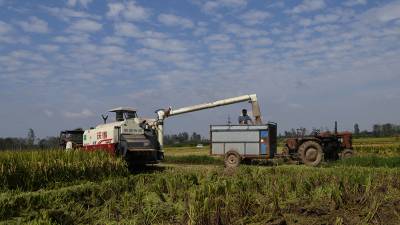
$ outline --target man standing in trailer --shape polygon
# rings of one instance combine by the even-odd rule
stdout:
[[[251,124],[252,126],[253,122],[251,118],[250,117],[250,116],[247,115],[247,110],[245,109],[242,110],[242,114],[243,115],[239,116],[238,121],[239,119],[239,124],[244,125]]]

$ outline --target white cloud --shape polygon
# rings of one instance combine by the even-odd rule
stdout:
[[[229,35],[223,34],[213,34],[215,35],[211,35],[204,38],[204,42],[206,43],[209,50],[215,53],[223,53],[232,52],[236,47],[235,42],[230,39]]]
[[[18,37],[1,34],[0,37],[0,43],[14,44],[16,43],[25,44],[29,44],[31,41],[32,40],[28,37],[20,36]]]
[[[114,26],[114,31],[115,35],[120,36],[135,38],[146,38],[144,37],[151,38],[164,38],[167,36],[163,34],[158,32],[152,31],[143,31],[141,30],[136,26],[132,23],[126,22],[122,22],[120,23],[116,23]]]
[[[117,17],[122,13],[125,8],[125,5],[122,3],[109,3],[108,6],[109,7],[109,11],[107,12],[107,16],[110,17]]]
[[[230,33],[234,34],[239,37],[251,37],[267,35],[269,33],[263,30],[253,28],[249,28],[235,24],[222,24],[223,29],[228,33]]]
[[[363,5],[367,4],[367,0],[346,0],[343,4],[343,5],[351,7],[357,5]]]
[[[268,4],[267,7],[270,8],[282,8],[286,5],[285,4],[283,0],[277,0],[279,1],[274,1]]]
[[[98,52],[99,54],[110,55],[123,55],[125,52],[126,51],[122,48],[118,46],[112,45],[106,45],[104,46],[98,47]]]
[[[326,5],[324,1],[325,0],[304,0],[302,3],[294,7],[292,10],[293,13],[300,13],[314,11],[319,10],[325,7]]]
[[[55,42],[62,43],[76,44],[77,43],[84,43],[89,41],[89,36],[86,34],[75,34],[77,35],[61,36],[56,36],[54,39]]]
[[[204,3],[202,7],[204,11],[210,13],[214,11],[219,8],[225,7],[228,8],[232,8],[243,7],[247,5],[247,0],[211,0],[213,1],[208,1]]]
[[[106,44],[125,45],[126,43],[126,42],[124,38],[112,36],[108,36],[104,38],[103,38],[102,42]]]
[[[231,42],[219,42],[215,43],[212,43],[208,45],[209,50],[219,52],[224,52],[232,50],[236,48],[235,44]]]
[[[259,10],[250,10],[240,16],[240,20],[241,18],[245,24],[250,25],[254,25],[262,23],[269,17],[272,16],[267,12]]]
[[[203,39],[207,42],[214,41],[219,41],[223,42],[231,40],[230,39],[230,37],[228,35],[224,34],[215,34],[208,36]]]
[[[134,24],[125,22],[126,23],[117,23],[114,25],[115,33],[118,35],[122,36],[138,38],[143,36],[141,30],[136,26]]]
[[[194,37],[195,36],[199,36],[204,35],[206,34],[208,30],[207,27],[207,23],[203,22],[200,21],[199,23],[198,21],[193,32]]]
[[[246,44],[248,45],[259,46],[263,46],[270,45],[274,42],[270,39],[265,37],[260,37],[262,38],[250,39],[245,41]]]
[[[84,19],[85,18],[89,19],[93,19],[97,20],[101,18],[100,16],[90,14],[82,11],[78,11],[71,9],[67,8],[47,7],[41,7],[45,10],[49,12],[49,14],[58,18],[65,21],[70,21],[71,18],[80,18]]]
[[[155,66],[160,63],[166,63],[171,66],[173,65],[179,68],[184,69],[198,69],[200,68],[199,64],[201,64],[200,60],[199,59],[194,57],[193,54],[186,52],[182,51],[176,52],[178,51],[161,51],[158,49],[143,48],[138,51],[139,54],[141,58],[145,57],[149,59],[149,61],[143,62],[140,63],[142,64],[144,63],[147,68],[145,69],[148,69]],[[154,64],[149,64],[149,62],[151,62]]]
[[[243,6],[247,4],[247,0],[218,0],[219,3],[224,5],[227,6]]]
[[[67,5],[73,7],[78,4],[79,4],[85,7],[86,8],[88,4],[92,2],[94,0],[68,0]]]
[[[0,21],[0,34],[5,34],[11,31],[12,29],[12,27],[8,24],[2,21]]]
[[[59,46],[55,45],[47,44],[42,44],[44,45],[41,45],[40,44],[39,49],[46,52],[55,52],[59,50]]]
[[[288,103],[288,107],[294,109],[298,109],[305,108],[303,106],[297,103]]]
[[[215,1],[207,1],[203,6],[203,10],[207,12],[211,12],[218,8],[220,5]]]
[[[302,18],[298,20],[298,23],[303,26],[308,26],[322,24],[327,23],[331,23],[335,22],[340,19],[340,16],[336,14],[320,14],[318,15],[317,15],[312,18]]]
[[[140,41],[145,46],[150,48],[164,51],[179,52],[185,51],[187,50],[187,46],[182,41],[175,39],[161,39],[151,38],[147,38]]]
[[[69,112],[67,111],[63,113],[64,116],[68,118],[85,118],[90,117],[94,115],[94,113],[88,109],[84,109],[80,112]]]
[[[303,18],[299,20],[298,21],[299,25],[306,26],[306,27],[312,25],[312,21],[313,22],[311,19],[307,18]]]
[[[316,24],[327,23],[336,22],[339,18],[339,16],[334,14],[322,14],[320,15],[316,15],[314,18],[314,23]]]
[[[394,2],[387,4],[384,6],[380,8],[379,8],[375,11],[377,19],[381,21],[382,22],[387,22],[398,19],[400,18],[400,1],[396,1],[398,2]]]
[[[54,112],[50,110],[46,109],[43,111],[46,116],[48,117],[52,117],[54,114]]]
[[[87,32],[94,32],[98,31],[102,29],[102,24],[99,23],[95,21],[87,19],[82,19],[73,23],[69,28],[70,31]]]
[[[49,32],[49,30],[47,22],[37,18],[37,17],[32,16],[26,21],[22,21],[18,22],[18,24],[24,31],[28,32],[41,33],[45,33]]]
[[[158,21],[168,26],[180,26],[184,28],[193,28],[194,25],[192,21],[188,19],[171,14],[160,14],[158,17]]]
[[[117,18],[121,17],[127,20],[131,21],[135,21],[146,20],[150,15],[150,14],[149,10],[137,5],[135,1],[129,1],[131,2],[119,3],[108,3],[109,11],[107,12],[107,16],[111,18]]]
[[[400,22],[400,1],[394,1],[396,2],[391,2],[378,7],[371,8],[368,10],[362,13],[357,16],[358,20],[362,23],[360,26],[375,26],[380,27],[383,23],[387,23],[392,22],[399,24]]]

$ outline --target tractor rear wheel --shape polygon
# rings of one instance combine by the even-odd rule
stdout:
[[[226,168],[231,168],[239,166],[241,159],[240,155],[235,151],[228,151],[225,155],[224,163]]]
[[[310,166],[317,166],[322,162],[324,158],[324,154],[322,148],[320,144],[314,141],[307,141],[300,145],[299,150],[298,152],[301,159],[304,164]]]
[[[342,160],[343,159],[344,159],[353,157],[354,153],[352,149],[345,149],[340,155]]]

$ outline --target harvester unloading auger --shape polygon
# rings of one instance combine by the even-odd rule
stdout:
[[[95,128],[83,131],[83,148],[87,150],[96,150],[100,149],[108,151],[111,153],[123,156],[130,165],[140,165],[157,163],[164,158],[163,147],[163,140],[164,120],[169,117],[201,110],[223,106],[247,101],[251,103],[254,118],[254,122],[257,126],[262,124],[260,108],[255,94],[250,94],[221,100],[209,103],[200,104],[176,109],[169,108],[167,109],[161,109],[156,111],[157,115],[157,119],[144,119],[137,116],[136,109],[124,107],[115,108],[109,111],[116,113],[116,121],[99,125]]]

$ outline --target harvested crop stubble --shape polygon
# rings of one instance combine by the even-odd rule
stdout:
[[[19,193],[7,192],[0,195],[0,219],[6,224],[32,222],[37,223],[62,222],[66,224],[238,224],[274,224],[278,223],[299,224],[333,224],[339,221],[343,224],[368,224],[372,223],[389,224],[397,224],[400,218],[400,190],[400,169],[351,167],[311,168],[299,166],[259,167],[249,166],[242,166],[237,169],[225,172],[222,167],[202,169],[176,168],[119,178],[110,178],[99,183],[89,182],[58,189]]]

